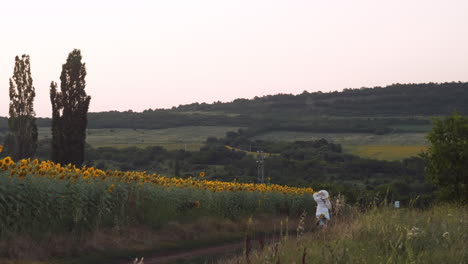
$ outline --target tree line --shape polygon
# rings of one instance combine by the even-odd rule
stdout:
[[[317,132],[324,133],[366,133],[383,134],[395,132],[414,132],[410,128],[402,129],[405,125],[421,125],[426,126],[430,124],[430,116],[450,115],[454,110],[461,114],[468,114],[468,83],[460,82],[443,83],[398,84],[382,87],[351,89],[345,89],[341,92],[334,91],[326,93],[318,92],[310,93],[306,91],[298,95],[284,94],[271,95],[250,99],[239,99],[226,103],[216,102],[211,104],[199,103],[178,106],[171,109],[147,109],[142,112],[128,111],[112,111],[88,114],[88,128],[120,128],[153,129],[198,125],[211,126],[234,126],[251,128],[251,132],[262,133],[275,130],[283,130]],[[37,120],[38,126],[51,126],[51,119]],[[0,118],[0,131],[5,130],[7,125],[6,121]]]
[[[273,112],[277,114],[286,113],[292,114],[338,116],[352,117],[359,116],[372,116],[376,117],[383,116],[417,116],[450,115],[455,109],[461,114],[468,114],[468,107],[465,103],[468,99],[468,82],[448,82],[444,83],[394,84],[385,87],[361,88],[351,89],[347,88],[340,92],[336,91],[328,92],[304,92],[296,95],[286,94],[269,95],[250,99],[237,99],[227,103],[217,102],[211,104],[201,103],[195,103],[172,108],[173,111],[182,112],[219,112],[245,114],[249,113],[259,115]]]
[[[82,60],[81,50],[75,49],[68,56],[67,60],[62,66],[60,89],[59,90],[56,82],[52,81],[50,87],[50,98],[52,106],[52,125],[51,160],[63,164],[73,164],[81,166],[84,160],[84,148],[85,144],[88,110],[91,97],[86,94],[85,87],[86,67]],[[5,152],[15,160],[27,158],[34,156],[37,148],[38,134],[34,106],[34,100],[36,95],[31,72],[30,55],[15,56],[15,63],[13,75],[9,82],[9,96],[10,100],[8,124],[8,133],[5,140]]]

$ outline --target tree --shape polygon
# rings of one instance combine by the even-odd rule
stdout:
[[[74,49],[68,56],[66,63],[62,65],[60,93],[57,90],[57,83],[51,82],[50,96],[52,107],[52,160],[57,163],[66,164],[71,163],[80,167],[84,160],[84,152],[86,135],[87,119],[87,115],[91,97],[87,95],[85,90],[86,84],[85,80],[86,74],[85,64],[81,62],[82,58],[80,50]]]
[[[30,61],[29,55],[23,55],[20,58],[16,56],[13,76],[9,81],[9,95],[10,99],[8,124],[10,133],[7,137],[6,144],[6,151],[11,155],[14,160],[17,160],[34,156],[37,146],[38,133],[35,121],[35,113],[33,105],[35,94],[35,89],[33,85],[33,80],[31,76]]]
[[[426,163],[425,171],[427,178],[440,188],[440,192],[441,198],[449,200],[468,201],[468,118],[455,113],[443,119],[435,119],[433,123],[433,128],[427,137],[431,145],[428,150],[421,155],[425,159]]]

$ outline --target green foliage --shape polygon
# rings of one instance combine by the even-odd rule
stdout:
[[[51,82],[50,96],[52,107],[52,160],[57,163],[66,164],[71,163],[80,166],[84,160],[84,151],[86,135],[87,119],[87,114],[91,97],[86,94],[85,89],[86,84],[85,80],[86,74],[85,64],[81,62],[82,57],[80,50],[75,49],[69,55],[66,63],[62,65],[61,82],[61,91],[57,92],[57,83]]]
[[[424,210],[410,209],[376,208],[358,215],[356,220],[350,217],[333,221],[339,221],[323,232],[317,232],[311,233],[297,239],[289,239],[262,251],[251,254],[248,262],[245,257],[221,262],[223,264],[246,263],[258,264],[262,263],[393,263],[468,263],[468,254],[466,247],[468,240],[468,211],[466,207],[458,205],[443,205]]]
[[[441,188],[441,198],[449,200],[459,200],[468,202],[468,118],[455,113],[443,119],[435,119],[433,129],[428,135],[428,139],[431,145],[427,151],[422,154],[426,162],[426,172],[428,179]]]
[[[33,81],[31,75],[29,55],[23,55],[20,59],[17,55],[15,58],[15,64],[13,76],[9,82],[9,94],[10,98],[9,115],[8,123],[10,134],[7,136],[5,144],[6,151],[15,159],[21,159],[31,157],[36,153],[38,134],[35,122],[35,114],[33,104],[35,96],[35,89],[33,85]]]

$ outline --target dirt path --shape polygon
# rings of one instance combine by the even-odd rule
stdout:
[[[239,242],[234,244],[229,244],[198,249],[170,254],[169,255],[153,256],[149,258],[144,260],[144,264],[161,264],[170,263],[177,260],[187,260],[192,259],[197,257],[210,256],[221,254],[225,255],[232,254],[244,246],[244,242]]]
[[[144,264],[164,264],[171,263],[175,261],[188,260],[193,259],[199,257],[208,257],[213,256],[220,255],[224,257],[235,256],[241,249],[245,248],[245,240],[240,242],[213,246],[185,251],[171,253],[167,254],[161,253],[144,259]],[[268,242],[261,241],[257,240],[251,240],[250,244],[252,249],[255,248],[261,247],[261,245],[266,243],[268,244],[274,241],[269,239]]]

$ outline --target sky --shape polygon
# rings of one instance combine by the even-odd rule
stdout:
[[[282,93],[298,94],[304,91],[340,91],[345,88],[384,86],[394,83],[407,83],[468,81],[468,0],[288,0],[170,0],[158,1],[82,0],[78,1],[58,0],[0,0],[0,116],[7,116],[9,102],[8,89],[16,55],[29,54],[31,58],[31,69],[36,91],[35,108],[38,117],[51,117],[49,90],[51,80],[58,82],[62,65],[73,48],[80,49],[87,69],[86,91],[92,97],[89,112],[117,110],[142,111],[146,109],[165,108],[196,102],[231,101],[235,99]]]

